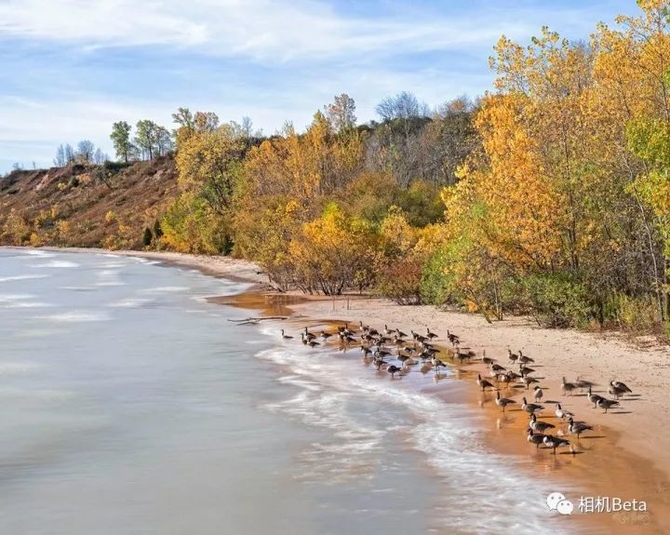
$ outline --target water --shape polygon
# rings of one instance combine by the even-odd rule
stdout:
[[[498,533],[562,533],[541,501],[552,490],[550,482],[521,474],[511,459],[488,453],[480,443],[477,414],[464,406],[446,403],[423,391],[423,375],[393,382],[362,366],[359,354],[311,350],[294,341],[278,341],[278,323],[242,327],[227,320],[247,317],[250,312],[205,302],[207,296],[240,293],[246,286],[204,276],[191,270],[161,267],[145,260],[109,255],[79,254],[0,248],[0,532],[11,534],[243,534]]]

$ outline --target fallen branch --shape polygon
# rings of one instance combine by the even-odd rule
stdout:
[[[237,323],[239,325],[255,325],[264,320],[285,320],[289,317],[285,316],[270,316],[266,317],[251,317],[244,319],[237,320],[233,319],[228,319],[228,321]]]

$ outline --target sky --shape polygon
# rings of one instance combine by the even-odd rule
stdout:
[[[409,90],[432,108],[464,94],[475,97],[491,89],[494,77],[487,63],[493,47],[502,34],[524,45],[545,25],[571,39],[587,39],[599,20],[611,24],[617,14],[639,14],[634,0],[593,1],[573,0],[173,0],[0,0],[0,175],[17,163],[26,168],[51,166],[58,145],[88,139],[115,157],[109,136],[113,122],[124,120],[134,125],[139,119],[149,119],[172,129],[171,114],[181,107],[217,113],[222,122],[250,117],[255,127],[270,135],[291,120],[299,131],[309,124],[314,113],[343,92],[356,100],[358,123],[377,118],[373,108],[382,98]]]

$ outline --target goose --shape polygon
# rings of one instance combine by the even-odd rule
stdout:
[[[439,336],[435,333],[430,331],[430,330],[427,326],[426,331],[426,337],[432,340],[433,339],[438,337]]]
[[[454,346],[460,343],[460,340],[458,336],[452,333],[448,330],[447,331],[447,337],[453,346]]]
[[[387,363],[383,358],[378,356],[374,356],[373,359],[373,363],[377,370],[378,371],[380,371],[382,365],[387,364]]]
[[[618,381],[611,381],[610,384],[615,387],[624,391],[625,392],[632,393],[632,391],[625,383]]]
[[[523,401],[522,408],[525,411],[531,414],[538,412],[544,409],[544,406],[543,406],[536,404],[528,404],[526,398],[524,397],[523,396],[522,401]]]
[[[505,412],[506,405],[507,406],[512,404],[516,404],[516,401],[509,398],[501,398],[500,393],[500,392],[496,392],[496,397],[495,404],[502,408],[503,412]]]
[[[316,335],[315,335],[309,331],[307,327],[305,327],[304,330],[304,334],[306,339],[307,337],[307,340],[312,340],[316,338]]]
[[[593,427],[582,422],[575,422],[571,416],[569,419],[569,425],[568,429],[572,434],[576,434],[578,439],[579,439],[581,433],[587,430],[593,430]]]
[[[301,333],[301,337],[303,345],[308,345],[313,348],[320,345],[319,342],[317,342],[313,339],[308,338],[305,334],[306,333]]]
[[[509,349],[508,350],[508,359],[514,363],[519,359],[519,355],[514,353]]]
[[[401,371],[401,369],[394,365],[389,365],[386,371],[391,374],[391,378],[394,379],[394,377],[395,373],[397,373]]]
[[[397,357],[397,361],[398,359],[402,364],[403,369],[408,361],[411,361],[411,357],[407,355],[401,354],[400,353]]]
[[[543,444],[544,442],[545,435],[540,433],[534,433],[532,428],[528,428],[527,440],[528,442],[536,445],[536,449],[539,449],[539,445]]]
[[[290,335],[286,335],[284,329],[281,329],[281,335],[282,339],[289,340],[294,338],[294,337]]]
[[[534,389],[534,395],[533,393],[534,401],[536,402],[540,402],[543,396],[543,391],[541,387],[537,385]]]
[[[608,393],[617,399],[621,399],[619,398],[624,395],[626,392],[625,390],[617,387],[612,382],[609,387],[608,389]]]
[[[531,358],[524,355],[523,355],[521,350],[519,350],[519,357],[518,361],[522,364],[527,364],[536,362]]]
[[[562,378],[562,384],[561,388],[563,391],[564,395],[568,393],[572,394],[576,387],[575,384],[567,382],[564,376]]]
[[[496,361],[496,359],[492,358],[486,356],[486,350],[483,350],[482,361],[485,365],[489,366],[495,363]]]
[[[606,399],[601,397],[601,399],[597,401],[597,406],[605,409],[604,413],[607,413],[608,409],[614,406],[619,405],[618,401]]]
[[[433,356],[431,361],[433,366],[435,369],[436,373],[439,373],[439,368],[441,367],[445,367],[446,369],[446,364],[439,359]]]
[[[563,420],[566,418],[570,418],[574,416],[574,414],[570,412],[563,409],[562,410],[561,404],[556,403],[556,406],[555,415],[559,418]]]
[[[395,329],[389,329],[387,325],[388,324],[384,324],[384,333],[389,336],[395,333]]]
[[[545,435],[543,441],[545,445],[553,450],[553,454],[556,455],[556,448],[569,445],[570,443],[569,441],[552,435]]]
[[[482,378],[480,374],[478,374],[477,383],[478,385],[481,389],[483,392],[486,388],[490,388],[495,389],[495,386],[492,384],[487,380]]]
[[[521,377],[521,379],[522,383],[526,385],[526,390],[528,390],[530,385],[534,383],[539,383],[539,380],[528,376],[523,376],[525,377]]]
[[[495,363],[494,363],[489,366],[489,367],[492,371],[498,373],[504,372],[507,370],[504,367]]]
[[[373,353],[372,349],[369,348],[369,347],[362,345],[361,344],[360,349],[364,356],[364,358],[367,357]]]
[[[588,392],[587,396],[590,402],[594,403],[594,407],[595,409],[597,405],[600,400],[604,399],[603,397],[597,394],[593,394],[590,386],[588,388]]]
[[[410,332],[413,339],[418,342],[420,343],[428,341],[429,340],[425,337],[411,330]]]
[[[520,364],[519,367],[519,373],[520,373],[522,377],[530,374],[536,371],[535,370],[535,369],[530,368]]]
[[[469,361],[472,357],[476,356],[475,355],[473,351],[462,352],[464,351],[456,351],[454,355],[454,358],[458,359],[462,365],[465,361]]]
[[[320,335],[323,340],[328,340],[331,336],[332,338],[333,334],[322,330],[320,334]]]
[[[387,356],[391,355],[391,352],[382,347],[377,347],[377,348],[374,353],[375,355],[380,357],[383,358]]]
[[[495,380],[500,383],[501,382],[507,385],[511,380],[510,376],[506,373],[500,373],[502,374],[498,374],[495,376]]]
[[[555,428],[555,425],[547,422],[539,421],[534,413],[531,413],[530,417],[530,421],[529,426],[534,430],[542,433],[550,429]]]

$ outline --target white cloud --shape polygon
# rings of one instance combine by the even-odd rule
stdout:
[[[0,4],[0,35],[78,44],[86,47],[164,45],[194,49],[211,55],[250,57],[258,61],[307,59],[351,55],[379,54],[392,55],[401,52],[418,52],[432,50],[444,50],[477,45],[490,47],[502,33],[514,36],[524,36],[539,29],[541,24],[563,18],[572,24],[584,18],[567,11],[544,9],[536,14],[528,10],[521,18],[518,11],[506,9],[484,9],[448,16],[435,12],[411,11],[406,18],[381,13],[371,18],[347,17],[335,12],[328,4],[311,0],[191,0],[187,3],[180,0],[147,1],[127,0],[8,0]]]

